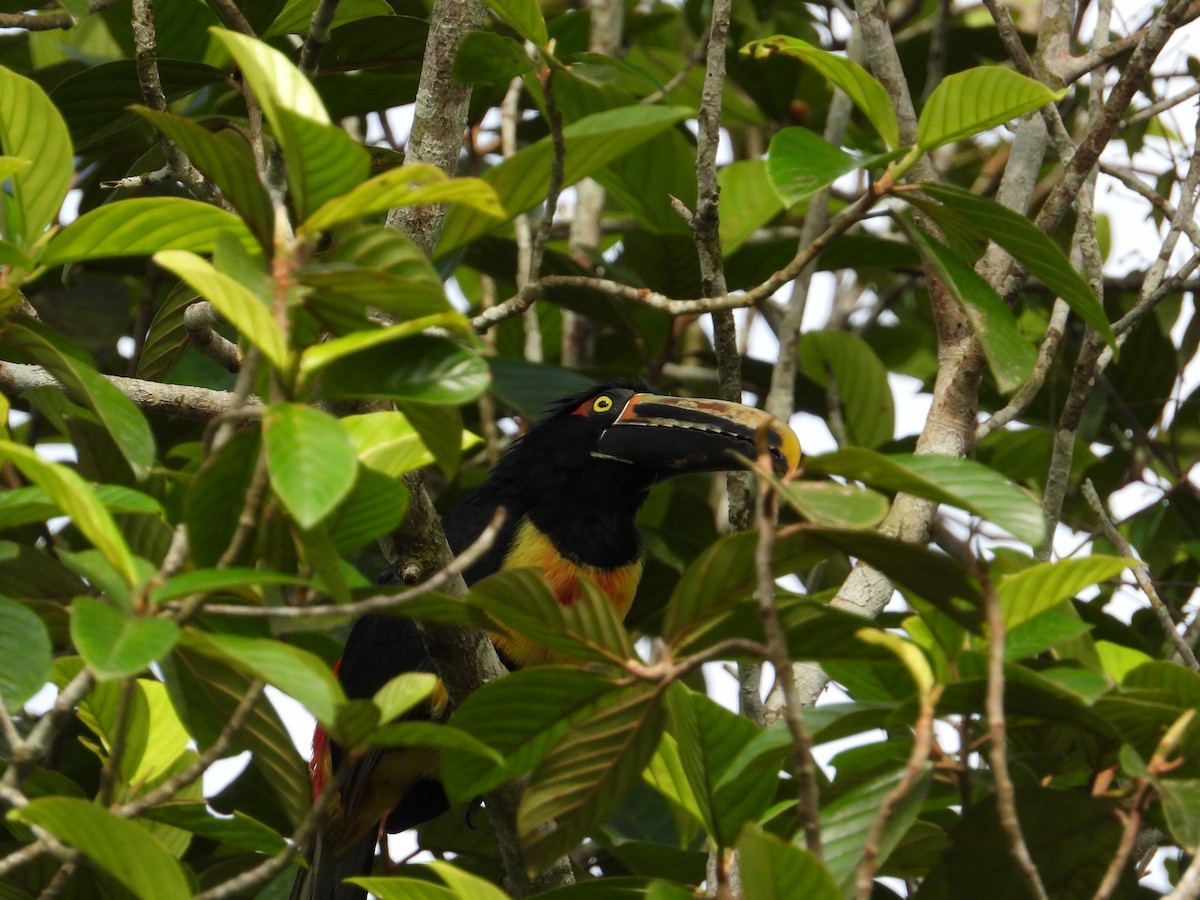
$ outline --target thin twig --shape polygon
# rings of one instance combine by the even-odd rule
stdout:
[[[505,511],[501,508],[474,542],[446,566],[419,584],[399,594],[382,594],[349,604],[300,607],[254,607],[212,604],[204,606],[205,615],[251,618],[298,619],[313,618],[346,618],[398,609],[406,602],[435,591],[462,573],[491,548],[503,523]]]
[[[338,8],[339,0],[321,0],[314,11],[310,21],[309,30],[299,56],[299,69],[310,78],[314,77],[317,73],[320,55],[331,36],[330,28]]]
[[[344,779],[352,767],[346,766],[331,778],[317,797],[294,832],[283,850],[256,866],[210,889],[195,895],[194,900],[217,900],[250,893],[250,889],[263,884],[284,870],[307,844],[310,837],[321,821],[333,798],[340,793]]]
[[[980,441],[1013,421],[1028,408],[1044,385],[1050,369],[1054,362],[1065,330],[1069,312],[1069,305],[1060,298],[1056,298],[1051,313],[1050,319],[1029,378],[1021,385],[1007,404],[980,424],[976,431],[976,442]]]
[[[719,310],[750,307],[765,301],[819,256],[829,243],[863,219],[880,197],[868,192],[860,197],[833,219],[819,236],[799,250],[789,263],[760,284],[744,292],[687,300],[676,300],[651,290],[635,287],[606,279],[587,276],[546,276],[520,290],[512,297],[472,318],[471,324],[475,331],[481,333],[501,322],[520,314],[549,289],[564,288],[595,290],[613,298],[659,310],[673,316],[699,315]]]
[[[200,778],[212,764],[224,756],[233,740],[248,720],[264,690],[265,684],[254,680],[250,685],[213,743],[200,754],[188,768],[171,776],[149,792],[124,804],[112,811],[122,818],[133,818],[152,808],[168,801],[180,791]]]
[[[1166,637],[1183,663],[1194,671],[1200,671],[1200,663],[1191,647],[1179,632],[1166,605],[1159,595],[1149,573],[1148,566],[1137,556],[1129,543],[1117,528],[1109,516],[1102,501],[1091,480],[1087,478],[1082,487],[1085,498],[1097,517],[1102,532],[1123,557],[1136,562],[1132,572],[1148,599]]]
[[[886,828],[900,802],[911,792],[925,771],[934,743],[933,727],[936,704],[941,692],[941,686],[937,685],[922,700],[920,712],[914,727],[914,743],[900,781],[887,795],[870,827],[860,863],[856,875],[856,890],[858,900],[869,900],[873,891],[880,847]]]
[[[67,11],[42,15],[21,13],[0,13],[0,28],[17,28],[33,32],[66,29],[74,27],[80,21]],[[101,11],[115,4],[118,0],[89,0],[87,14],[91,15]]]
[[[992,581],[985,570],[979,573],[988,625],[988,677],[986,695],[986,712],[989,728],[989,760],[992,771],[1000,824],[1007,837],[1008,849],[1019,869],[1023,874],[1034,897],[1038,900],[1048,900],[1047,893],[1024,838],[1016,811],[1014,786],[1008,769],[1004,699],[1005,688],[1004,667],[1005,627],[1001,605]]]
[[[137,75],[143,99],[149,108],[158,112],[166,112],[168,108],[158,68],[158,52],[155,28],[155,16],[153,0],[133,0],[132,32],[134,40]],[[177,145],[165,135],[159,134],[159,143],[170,170],[193,196],[201,200],[211,200],[215,194],[215,190]]]
[[[777,498],[769,482],[763,481],[759,485],[758,513],[759,535],[755,558],[758,581],[756,593],[763,625],[769,659],[782,686],[783,697],[782,712],[792,740],[791,770],[797,784],[798,800],[798,814],[805,837],[806,848],[819,860],[822,856],[822,842],[819,817],[819,796],[815,762],[812,755],[813,740],[804,718],[803,709],[797,689],[795,670],[788,648],[787,637],[775,605],[774,571],[772,566],[777,509]],[[759,464],[769,471],[770,461],[764,457]]]

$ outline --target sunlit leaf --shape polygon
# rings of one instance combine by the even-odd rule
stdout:
[[[11,161],[7,164],[8,172],[0,180],[10,179],[14,203],[8,207],[10,218],[5,224],[5,237],[26,247],[38,239],[47,226],[55,221],[72,182],[74,163],[71,140],[59,111],[37,83],[0,66],[0,144],[8,158],[29,163],[23,167]]]
[[[845,57],[823,50],[795,37],[777,35],[752,42],[743,49],[757,57],[778,53],[796,58],[810,66],[832,83],[843,90],[867,117],[889,148],[895,148],[899,143],[898,126],[892,102],[884,87],[863,68]]]
[[[1060,96],[1041,83],[1010,69],[998,66],[983,66],[952,74],[943,78],[929,96],[918,122],[917,146],[926,150],[982,132],[1053,102]]]
[[[33,449],[7,441],[0,441],[0,459],[6,459],[19,469],[24,476],[43,490],[105,557],[130,586],[138,582],[139,576],[132,554],[109,512],[82,478],[69,468],[43,460]]]
[[[287,363],[287,350],[282,331],[264,302],[251,290],[194,253],[181,250],[166,250],[155,253],[154,258],[158,264],[181,278],[206,299],[277,367],[284,368]]]
[[[299,233],[317,233],[341,222],[381,212],[396,207],[436,203],[457,203],[496,218],[504,217],[504,211],[492,187],[483,180],[472,178],[449,178],[435,166],[417,163],[391,170],[364,182],[343,195],[327,201],[300,226]]]
[[[547,27],[537,0],[485,0],[486,5],[496,14],[499,19],[514,30],[525,39],[532,42],[539,47],[544,47],[548,41]]]
[[[1134,565],[1135,561],[1123,558],[1096,555],[1090,557],[1041,563],[1002,579],[996,585],[997,594],[1003,610],[1006,628],[1013,628],[1073,597],[1085,588],[1112,578]]]
[[[39,261],[46,266],[104,258],[151,255],[161,251],[187,251],[207,253],[212,251],[217,235],[228,231],[247,247],[257,247],[255,240],[242,219],[213,205],[180,197],[148,197],[128,199],[96,208],[79,217],[51,240]]]

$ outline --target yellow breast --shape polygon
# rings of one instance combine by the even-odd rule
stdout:
[[[570,606],[579,599],[581,578],[587,578],[594,582],[609,599],[620,617],[624,618],[632,602],[645,565],[640,558],[624,566],[609,569],[576,563],[564,557],[554,546],[551,540],[527,519],[519,524],[511,547],[502,568],[534,568],[540,570],[545,583],[559,605]],[[520,634],[494,634],[494,642],[511,660],[523,666],[554,661],[556,656]]]

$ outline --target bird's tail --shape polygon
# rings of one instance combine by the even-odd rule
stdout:
[[[367,875],[371,873],[377,838],[376,833],[372,830],[340,850],[329,834],[319,828],[309,846],[306,856],[310,866],[299,870],[289,900],[365,900],[367,894],[363,888],[345,883],[343,879]]]

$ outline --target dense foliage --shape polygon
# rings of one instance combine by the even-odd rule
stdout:
[[[1194,64],[1163,47],[1198,15],[1187,0],[1134,5],[1126,23],[1105,4],[1049,4],[1014,24],[1000,3],[812,4],[494,0],[393,0],[69,0],[37,13],[0,3],[0,435],[0,897],[286,897],[304,840],[317,821],[305,765],[265,687],[290,695],[347,747],[436,746],[454,809],[416,835],[438,861],[378,871],[369,888],[380,897],[605,897],[883,898],[1075,897],[1200,897],[1200,760],[1198,406],[1194,393],[1197,154]],[[466,592],[452,569],[419,587],[446,554],[424,493],[446,510],[482,479],[508,435],[558,397],[612,376],[645,377],[676,393],[751,397],[818,444],[832,436],[838,450],[807,457],[802,478],[682,479],[656,487],[641,514],[648,570],[625,623],[591,595],[563,609],[528,571],[502,572]],[[577,663],[529,668],[477,688],[444,726],[403,719],[434,690],[432,677],[401,676],[371,700],[347,700],[331,671],[349,620],[369,607],[419,619],[433,630],[516,628]],[[735,683],[717,661],[737,664],[741,712],[710,699],[704,681]],[[218,760],[241,754],[246,766],[206,797],[203,776]],[[893,396],[899,375],[930,402],[923,422]],[[381,594],[373,579],[388,557],[406,582]],[[1123,195],[1125,219],[1097,212],[1102,193]],[[846,698],[811,708],[829,675]],[[855,738],[820,769],[813,748]],[[525,787],[514,809],[495,791],[520,778]],[[444,674],[468,668],[437,640]],[[417,104],[408,146],[398,108]]]

